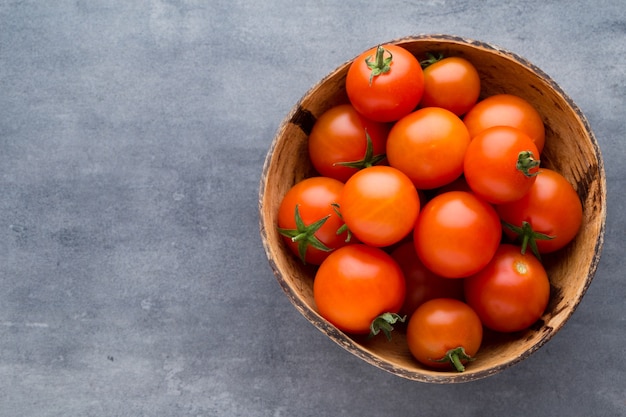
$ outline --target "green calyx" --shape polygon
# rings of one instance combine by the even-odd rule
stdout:
[[[375,318],[372,322],[370,326],[370,330],[369,339],[375,336],[382,331],[388,340],[391,340],[391,332],[394,329],[392,325],[399,321],[401,322],[405,322],[407,316],[401,316],[395,313],[386,312]]]
[[[466,354],[465,349],[461,346],[456,348],[448,350],[445,355],[445,356],[439,359],[434,359],[431,361],[438,363],[450,363],[454,368],[457,372],[461,372],[465,371],[465,367],[462,361],[472,361],[476,359]]]
[[[430,52],[426,54],[426,59],[420,61],[420,66],[421,64],[422,69],[424,69],[431,65],[444,59],[444,57],[443,53],[439,53],[436,55]]]
[[[350,168],[354,168],[358,170],[376,165],[377,164],[386,158],[385,154],[374,155],[373,143],[369,134],[365,129],[366,141],[366,151],[364,156],[361,160],[346,162],[338,162],[334,164]]]
[[[298,205],[296,205],[294,217],[296,225],[296,229],[287,229],[278,227],[278,232],[282,235],[290,238],[292,242],[296,242],[298,245],[299,256],[303,263],[306,264],[306,253],[309,246],[311,246],[321,251],[330,252],[332,249],[323,244],[314,234],[320,229],[330,216],[330,215],[320,219],[309,225],[305,225],[300,214]]]
[[[369,85],[371,86],[374,77],[387,73],[391,70],[392,56],[391,52],[390,52],[379,45],[377,48],[375,56],[374,61],[371,61],[371,56],[369,56],[365,59],[365,63],[371,71],[369,81]],[[389,55],[385,59],[385,51]]]
[[[540,160],[534,158],[534,155],[532,151],[522,151],[518,153],[518,158],[516,164],[516,169],[521,172],[527,177],[534,177],[539,173],[538,168],[540,164]],[[535,170],[532,173],[531,170]]]
[[[510,230],[517,235],[517,239],[521,244],[521,253],[525,254],[528,247],[530,247],[532,253],[537,259],[541,260],[540,254],[536,242],[538,240],[550,240],[556,237],[534,231],[529,222],[523,221],[521,226],[516,226],[506,222],[502,222],[503,226]]]
[[[342,226],[338,228],[336,232],[337,236],[345,232],[346,233],[346,237],[345,242],[348,243],[350,242],[352,238],[352,234],[346,223],[344,222]],[[340,209],[340,205],[337,203],[332,203],[331,206],[332,206],[334,211],[341,220],[343,220],[342,213],[341,215]]]

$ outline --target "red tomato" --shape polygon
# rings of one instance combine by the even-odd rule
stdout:
[[[519,97],[508,94],[498,94],[486,98],[479,102],[468,111],[463,120],[472,138],[482,131],[490,127],[503,125],[508,126],[515,127],[525,132],[535,143],[540,153],[543,149],[545,140],[545,127],[540,114],[529,102]]]
[[[416,108],[422,96],[423,90],[423,73],[419,61],[408,51],[402,47],[390,44],[368,50],[355,59],[348,69],[346,81],[346,90],[349,99],[357,111],[372,120],[383,122],[396,121]]]
[[[468,305],[461,301],[453,299],[440,298],[428,301],[421,305],[410,318],[407,329],[407,340],[410,352],[420,363],[433,368],[451,368],[461,372],[465,369],[463,364],[472,359],[478,351],[482,342],[483,330],[482,324],[477,314]]]
[[[317,120],[308,138],[308,150],[311,161],[316,170],[322,175],[334,178],[344,182],[359,169],[382,162],[386,149],[386,141],[390,128],[388,124],[371,121],[356,112],[353,106],[345,103],[334,107],[323,113]],[[368,150],[368,134],[371,144]]]
[[[505,234],[512,238],[526,239],[531,247],[536,243],[538,253],[542,254],[556,251],[567,245],[576,235],[582,224],[583,213],[582,204],[575,190],[568,180],[558,172],[541,167],[534,183],[524,197],[515,202],[497,205],[496,209],[499,215],[504,222],[517,228],[515,232],[505,226],[504,230]],[[541,239],[541,235],[545,237],[550,237],[550,239]]]
[[[325,177],[313,177],[301,181],[294,185],[285,195],[279,207],[277,225],[289,249],[305,263],[318,265],[328,256],[330,251],[339,247],[346,245],[347,233],[336,234],[338,230],[344,224],[332,205],[338,202],[344,184],[337,180]]]
[[[474,274],[487,265],[500,244],[502,231],[501,224],[495,209],[488,203],[471,193],[460,191],[451,191],[436,196],[423,207],[416,223],[414,231],[414,241],[417,254],[426,267],[438,274],[447,278],[461,278]]]
[[[437,298],[446,298],[463,299],[463,280],[451,279],[445,278],[438,275],[426,268],[420,260],[416,253],[414,244],[411,240],[400,245],[391,252],[391,256],[399,265],[403,272],[406,283],[406,296],[403,306],[400,310],[402,314],[412,315],[417,308],[426,301]]]
[[[447,110],[435,107],[430,107],[415,111],[396,122],[390,131],[387,142],[387,156],[389,164],[404,172],[413,182],[418,189],[431,189],[439,187],[453,181],[462,174],[464,156],[470,141],[469,133],[460,118]]]
[[[464,173],[466,181],[474,193],[493,204],[498,204],[516,201],[523,197],[535,181],[539,168],[539,152],[533,141],[521,130],[507,126],[496,126],[484,130],[472,139],[464,158]]]
[[[408,177],[400,171],[392,167],[386,166],[374,166],[360,170],[346,182],[339,201],[341,214],[348,228],[360,242],[379,247],[388,246],[398,242],[410,233],[413,228],[420,209],[420,203],[417,191]]]
[[[471,62],[461,57],[447,57],[428,64],[423,71],[424,75],[424,91],[420,105],[423,107],[439,107],[444,108],[459,116],[464,114],[474,106],[479,98],[480,90],[480,80],[478,72]]]
[[[320,266],[315,276],[313,290],[314,299],[320,315],[342,331],[355,334],[366,334],[370,332],[373,321],[379,316],[385,313],[397,313],[402,305],[405,294],[405,283],[403,273],[395,261],[381,249],[361,244],[352,244],[334,251]]]
[[[541,262],[530,253],[522,254],[518,246],[503,243],[499,248],[492,260],[486,267],[475,275],[465,279],[465,293],[466,301],[475,311],[484,325],[493,330],[503,332],[512,332],[524,330],[529,327],[539,319],[547,307],[550,293],[550,285],[547,274]]]

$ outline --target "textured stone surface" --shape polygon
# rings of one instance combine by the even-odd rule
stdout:
[[[63,0],[52,2],[0,1],[0,410],[1,416],[530,416],[626,416],[626,366],[623,358],[626,330],[623,241],[626,228],[624,110],[626,106],[626,10],[621,0],[521,1],[514,2],[457,0],[342,2],[140,0]],[[342,350],[301,317],[282,293],[267,264],[258,233],[257,194],[263,159],[278,125],[294,103],[314,82],[359,52],[382,41],[418,33],[449,33],[493,43],[526,57],[554,78],[585,112],[603,150],[607,174],[609,213],[604,251],[597,275],[578,310],[560,333],[527,360],[502,373],[474,383],[450,386],[430,385],[403,380],[371,366]]]

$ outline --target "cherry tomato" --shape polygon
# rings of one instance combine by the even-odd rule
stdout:
[[[529,102],[517,96],[509,94],[498,94],[486,98],[480,101],[467,112],[463,119],[472,138],[482,131],[490,127],[503,125],[508,126],[515,127],[523,131],[534,141],[539,151],[542,152],[545,141],[545,127],[540,114]]]
[[[508,227],[504,227],[505,234],[511,238],[526,240],[532,250],[535,243],[538,254],[550,253],[560,249],[567,245],[576,235],[582,224],[583,211],[581,202],[575,190],[569,181],[562,175],[556,171],[541,167],[534,183],[526,194],[519,200],[512,203],[497,205],[496,209],[502,220],[507,224],[513,226],[516,230],[512,230]]]
[[[494,204],[499,204],[518,200],[523,197],[535,181],[539,168],[539,152],[533,141],[521,130],[507,126],[494,126],[483,131],[473,138],[466,152],[464,160],[464,173],[466,181],[475,194]]]
[[[407,241],[394,249],[391,253],[392,258],[398,263],[403,272],[406,283],[406,295],[404,303],[400,311],[402,314],[411,315],[420,305],[429,300],[437,298],[452,298],[462,300],[464,295],[463,290],[463,280],[450,279],[439,276],[424,266],[417,255],[412,241]]]
[[[337,204],[344,184],[337,180],[325,177],[312,177],[296,183],[284,196],[279,207],[277,225],[289,249],[305,263],[319,265],[329,254],[334,249],[346,245],[347,233],[337,234],[338,229],[344,225],[343,221],[334,209],[333,204]]]
[[[431,189],[439,187],[451,182],[460,176],[463,170],[463,161],[466,150],[470,142],[470,136],[464,124],[460,118],[449,111],[438,107],[428,107],[416,111],[404,117],[395,123],[389,134],[387,142],[387,156],[389,164],[404,172],[413,182],[418,189]]]
[[[414,240],[416,251],[424,265],[434,272],[447,278],[461,278],[474,274],[487,265],[500,244],[502,232],[501,224],[495,209],[488,203],[471,193],[460,191],[450,191],[436,196],[424,205],[418,217],[414,231]]]
[[[424,69],[424,90],[420,106],[425,107],[439,107],[444,108],[459,116],[463,115],[475,105],[479,97],[480,91],[480,80],[478,72],[472,63],[462,57],[448,57],[438,60],[422,61],[422,66],[427,65]]]
[[[320,315],[342,331],[354,334],[365,334],[370,332],[372,324],[380,315],[387,313],[397,313],[402,305],[405,294],[405,283],[403,274],[397,263],[385,252],[381,249],[361,244],[352,244],[336,250],[321,264],[315,276],[313,290],[314,299]]]
[[[361,242],[378,247],[388,246],[398,242],[410,233],[414,225],[420,209],[420,203],[417,191],[408,177],[400,171],[392,167],[386,166],[374,166],[361,170],[353,175],[346,183],[341,193],[339,202],[341,215],[351,233]]]
[[[541,262],[532,253],[522,254],[518,246],[503,243],[499,248],[492,260],[486,267],[475,275],[465,279],[465,295],[467,303],[471,306],[478,315],[485,326],[493,330],[503,332],[512,332],[524,330],[529,327],[539,319],[545,310],[549,300],[550,290],[550,285],[547,274]]]
[[[454,299],[439,298],[428,301],[421,305],[410,318],[407,329],[407,340],[410,352],[420,363],[433,368],[452,368],[460,372],[465,369],[463,364],[472,359],[481,347],[483,332],[482,324],[478,316],[471,307],[461,301]]]
[[[353,106],[349,104],[341,104],[326,111],[319,117],[313,127],[308,139],[308,149],[311,162],[319,174],[337,179],[344,182],[359,169],[379,163],[384,160],[386,148],[386,141],[390,128],[388,124],[371,121],[356,112]],[[370,141],[368,145],[368,136]]]
[[[407,50],[399,46],[389,44],[368,50],[356,58],[349,67],[346,80],[346,89],[349,100],[358,112],[372,120],[383,122],[389,122],[396,121],[416,108],[422,96],[423,90],[423,73],[419,61]]]

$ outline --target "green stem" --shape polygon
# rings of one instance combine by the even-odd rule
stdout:
[[[374,155],[373,143],[369,134],[365,129],[366,143],[366,150],[363,159],[355,161],[345,162],[338,162],[333,165],[338,165],[356,169],[358,170],[373,166],[385,159],[386,155],[382,154]]]
[[[405,322],[407,316],[401,316],[395,313],[386,312],[380,315],[373,320],[370,326],[370,330],[369,339],[375,336],[381,331],[386,335],[387,340],[391,340],[391,332],[394,329],[392,325],[398,321]]]
[[[369,84],[371,86],[374,77],[387,73],[391,70],[390,66],[393,58],[391,52],[390,52],[379,45],[376,50],[374,61],[375,62],[371,62],[371,56],[369,56],[365,59],[365,63],[371,71],[370,75]],[[386,59],[385,57],[385,52],[389,55]]]
[[[541,260],[540,254],[536,242],[538,240],[550,240],[556,238],[553,236],[534,231],[530,223],[526,221],[522,221],[522,226],[516,226],[506,222],[502,221],[503,226],[510,230],[517,235],[517,239],[521,244],[521,253],[525,254],[528,247],[530,247],[531,251],[537,259]]]
[[[527,150],[519,152],[517,161],[516,165],[516,169],[523,173],[527,177],[532,177],[536,176],[539,172],[538,168],[540,164],[540,160],[535,159],[532,151]],[[530,170],[535,170],[531,173]]]
[[[444,357],[434,360],[436,359],[431,360],[434,362],[441,363],[450,363],[454,368],[457,372],[461,372],[465,371],[465,366],[463,365],[463,361],[472,361],[476,359],[467,354],[462,346],[458,347],[453,349],[448,350],[444,356]]]
[[[330,215],[320,219],[308,225],[305,224],[299,212],[299,205],[296,205],[294,215],[296,227],[295,229],[277,228],[278,232],[282,235],[291,239],[291,241],[298,244],[298,251],[301,261],[306,265],[306,253],[309,246],[311,246],[321,251],[330,252],[332,249],[323,244],[315,235],[315,234],[323,225],[328,219]]]

